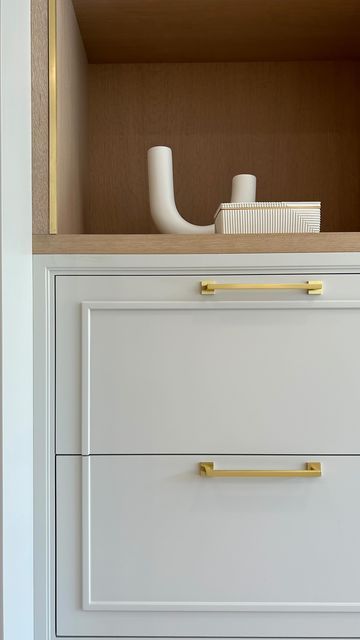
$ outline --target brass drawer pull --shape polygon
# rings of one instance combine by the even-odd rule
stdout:
[[[216,470],[214,462],[209,461],[207,462],[200,462],[199,467],[200,475],[208,477],[286,477],[284,478],[293,477],[320,477],[322,474],[321,462],[307,462],[304,469],[294,470],[266,470],[260,469],[224,470]]]
[[[206,295],[214,295],[216,290],[273,290],[277,289],[294,290],[304,290],[310,295],[323,295],[323,281],[308,281],[305,283],[243,283],[239,284],[225,283],[217,283],[214,281],[201,281],[201,294]]]

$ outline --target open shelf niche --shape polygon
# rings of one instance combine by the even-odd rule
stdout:
[[[232,175],[253,172],[258,178],[257,200],[320,200],[322,204],[322,232],[360,232],[360,4],[359,0],[172,0],[56,0],[33,0],[33,92],[34,234],[88,234],[156,234],[148,206],[146,150],[153,145],[167,145],[173,148],[176,198],[180,212],[195,224],[211,224],[218,203],[229,200]],[[56,102],[57,110],[56,131],[51,130],[53,110],[48,117],[48,91],[54,88],[55,74],[48,76],[48,19],[56,8]],[[358,236],[352,234],[342,241],[353,246]],[[209,237],[208,242],[226,241]],[[50,39],[50,54],[55,41]]]

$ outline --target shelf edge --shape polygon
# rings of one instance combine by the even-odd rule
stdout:
[[[308,234],[225,235],[165,235],[160,234],[144,235],[33,235],[33,254],[231,254],[254,253],[306,253],[329,252],[360,252],[360,232],[334,232],[332,233]]]

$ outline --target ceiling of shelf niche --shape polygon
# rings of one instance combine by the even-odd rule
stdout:
[[[89,61],[93,63],[140,62],[166,62],[272,60],[333,59],[360,58],[360,0],[73,0]]]

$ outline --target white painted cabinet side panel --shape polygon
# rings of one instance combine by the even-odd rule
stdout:
[[[31,87],[30,0],[0,0],[0,335],[0,459],[0,637],[4,640],[31,640],[33,636],[33,483],[32,320],[31,153]]]

